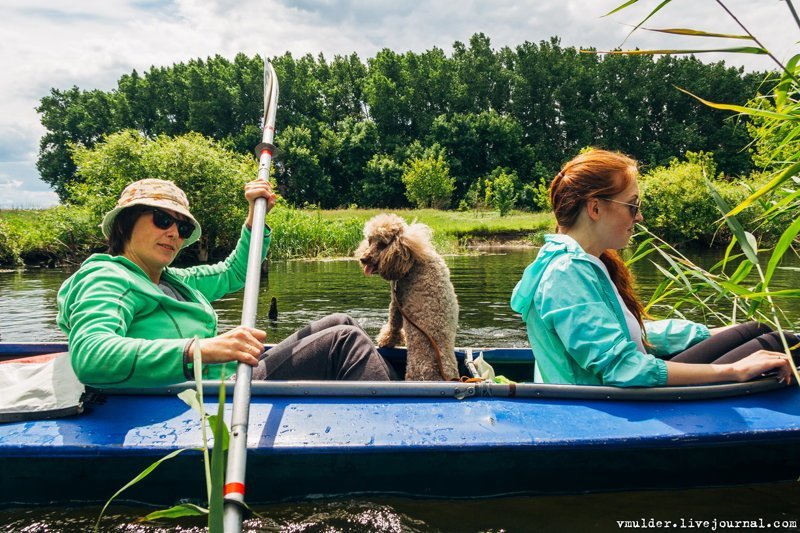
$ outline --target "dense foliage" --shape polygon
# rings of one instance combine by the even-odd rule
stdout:
[[[243,194],[245,182],[255,178],[257,172],[255,159],[235,154],[199,134],[192,133],[175,137],[161,136],[151,140],[132,130],[126,130],[107,136],[93,148],[75,147],[73,157],[78,167],[77,175],[81,180],[69,187],[72,204],[90,208],[99,224],[103,214],[112,208],[124,187],[133,181],[145,178],[155,178],[173,181],[187,194],[192,212],[201,222],[203,231],[197,250],[200,261],[208,260],[209,252],[226,254],[235,244],[245,217],[247,204]]]
[[[450,204],[457,207],[478,182],[502,166],[517,174],[514,193],[520,207],[534,207],[526,203],[541,180],[552,176],[563,161],[583,146],[594,145],[629,153],[648,166],[664,165],[689,150],[713,151],[725,175],[745,175],[753,168],[749,153],[740,149],[748,140],[746,128],[674,89],[673,84],[699,94],[714,94],[724,101],[744,104],[755,92],[763,76],[689,58],[593,55],[562,47],[556,39],[494,50],[486,36],[476,33],[467,44],[456,42],[450,55],[437,48],[419,53],[397,53],[386,48],[364,63],[357,55],[325,57],[283,55],[272,60],[281,84],[276,141],[284,155],[274,166],[279,192],[294,205],[309,203],[330,207],[353,205],[391,207],[410,206],[401,178],[405,164],[436,144],[441,148],[455,186]],[[260,138],[262,91],[262,59],[238,54],[232,61],[219,56],[123,75],[113,91],[54,88],[38,107],[45,129],[37,165],[42,177],[67,201],[75,184],[85,180],[70,155],[70,144],[92,147],[107,134],[130,128],[148,137],[198,132],[241,154],[249,154]]]
[[[450,169],[443,155],[438,155],[412,159],[407,162],[405,171],[401,178],[406,187],[406,197],[419,208],[429,207],[443,209],[448,207],[454,187],[454,180],[450,175]]]
[[[15,233],[13,233],[7,222],[1,219],[0,220],[0,264],[16,264],[19,260],[19,251],[16,245],[19,239]]]
[[[518,178],[515,172],[504,169],[498,167],[484,182],[486,186],[485,195],[486,204],[491,206],[499,212],[500,216],[505,216],[513,209],[517,202],[518,198],[516,191],[518,188]]]
[[[93,252],[103,250],[103,240],[98,227],[99,219],[89,208],[74,206],[57,206],[46,210],[4,211],[0,212],[0,265],[16,265],[27,264],[52,266],[70,262],[80,262]]]
[[[714,162],[709,154],[695,154],[689,151],[686,161],[673,160],[667,166],[657,167],[643,174],[639,180],[643,198],[642,211],[645,226],[656,235],[671,243],[699,242],[710,245],[715,238],[723,244],[729,242],[730,234],[721,222],[721,214],[711,199],[708,190],[704,185],[704,175],[708,177],[725,200],[731,205],[735,205],[746,198],[748,193],[745,183],[728,180],[722,175],[716,175]]]
[[[98,226],[100,217],[90,209],[73,206],[59,206],[45,210],[0,210],[0,265],[53,265],[82,262],[90,253],[105,250]],[[266,219],[273,231],[269,254],[270,259],[333,257],[345,257],[351,255],[363,236],[363,224],[383,209],[348,209],[342,210],[296,209],[279,202]],[[463,212],[426,209],[422,210],[392,210],[409,222],[418,221],[428,225],[434,230],[434,245],[443,253],[463,253],[463,246],[473,239],[491,239],[497,234],[507,239],[510,235],[531,243],[541,243],[541,233],[552,230],[554,222],[551,213],[513,212],[503,218],[494,212]],[[180,265],[197,263],[198,243],[182,252],[177,261]],[[230,249],[212,250],[212,257],[224,256]],[[233,239],[239,235],[237,229],[229,236]]]

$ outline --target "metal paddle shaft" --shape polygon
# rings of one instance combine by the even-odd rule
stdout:
[[[230,439],[224,493],[224,532],[240,532],[242,528],[242,520],[244,503],[248,425],[251,391],[252,366],[244,363],[238,363],[234,389]],[[241,325],[255,328],[258,302],[267,199],[259,198],[255,202],[251,240],[248,259]],[[256,154],[259,159],[258,179],[268,180],[274,149],[273,143],[278,93],[278,81],[272,65],[265,59],[264,76],[264,117],[262,141],[256,148]]]

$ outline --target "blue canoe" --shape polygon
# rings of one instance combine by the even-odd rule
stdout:
[[[254,384],[248,439],[247,500],[252,503],[320,496],[340,496],[356,494],[400,494],[424,497],[470,498],[521,493],[555,493],[687,487],[792,480],[800,475],[800,389],[780,385],[773,377],[743,384],[637,389],[553,385],[476,383],[264,382]],[[154,461],[176,449],[198,447],[202,441],[197,415],[175,395],[189,383],[164,389],[100,391],[82,415],[65,418],[0,424],[0,504],[31,504],[72,501],[103,501]],[[166,504],[182,499],[204,499],[205,488],[200,452],[188,451],[164,463],[145,480],[125,493],[124,499]],[[501,373],[514,380],[530,380],[533,355],[526,349],[459,350],[460,363],[469,369],[471,356],[480,353]],[[0,360],[67,350],[64,344],[0,344]],[[401,368],[405,355],[401,349],[383,353]],[[215,399],[217,383],[205,383],[206,399]],[[207,411],[216,412],[216,404],[208,402]]]

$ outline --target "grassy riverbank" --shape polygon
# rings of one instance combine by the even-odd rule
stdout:
[[[77,208],[59,206],[42,210],[0,210],[0,265],[49,265],[79,263],[93,251],[103,251],[103,241],[98,227],[99,219],[87,211]],[[268,223],[274,229],[270,255],[274,259],[332,257],[350,256],[361,240],[363,223],[376,214],[388,211],[377,209],[316,210],[300,210],[277,206],[268,217]],[[458,212],[423,209],[419,210],[390,210],[410,222],[417,221],[427,224],[433,229],[436,247],[443,253],[463,253],[469,244],[512,240],[536,243],[543,232],[551,230],[554,224],[551,213],[514,212],[502,218],[497,212],[485,211]],[[223,244],[213,255],[222,257],[228,251]],[[191,248],[182,253],[188,261],[194,254]],[[223,240],[234,244],[237,235],[230,235]]]
[[[53,265],[80,261],[94,251],[103,248],[103,240],[98,226],[100,221],[87,208],[58,206],[53,208],[38,210],[0,210],[0,265]]]
[[[497,211],[471,211],[465,212],[428,209],[398,209],[389,211],[402,217],[408,222],[420,222],[432,227],[435,245],[440,252],[453,253],[463,252],[468,246],[477,244],[511,240],[516,242],[539,243],[542,233],[553,230],[555,224],[552,214],[515,211],[504,217],[500,217]],[[325,226],[348,228],[352,225],[357,230],[350,237],[350,245],[343,247],[353,249],[362,238],[362,230],[364,222],[376,215],[388,211],[379,209],[350,209],[338,210],[303,211],[304,214],[315,218]],[[326,255],[349,255],[349,251],[344,254],[323,254]]]

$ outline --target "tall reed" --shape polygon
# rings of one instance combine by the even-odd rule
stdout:
[[[678,297],[672,308],[673,312],[684,303],[710,310],[709,302],[727,301],[731,304],[730,322],[745,319],[757,319],[770,323],[781,335],[784,349],[788,356],[790,348],[782,331],[789,320],[776,301],[776,297],[787,298],[800,298],[800,289],[771,290],[770,283],[784,256],[792,250],[795,254],[800,227],[800,190],[797,186],[800,163],[798,133],[800,129],[800,54],[795,54],[785,64],[766,48],[758,37],[746,27],[722,0],[716,0],[723,13],[741,28],[742,34],[716,33],[686,28],[646,29],[663,33],[704,38],[748,41],[748,45],[719,49],[621,50],[601,53],[620,54],[676,54],[718,52],[768,55],[778,69],[765,85],[770,91],[765,95],[755,95],[752,103],[747,106],[719,103],[694,95],[683,89],[678,89],[708,106],[758,120],[762,127],[751,130],[756,142],[771,147],[767,157],[772,175],[768,182],[731,209],[708,178],[704,175],[704,184],[716,204],[733,236],[724,260],[708,270],[701,269],[653,234],[644,242],[654,247],[670,268],[659,267],[666,279],[654,293],[648,305],[648,309],[667,301],[668,297]],[[737,216],[758,203],[763,210],[760,220],[781,221],[785,224],[775,245],[762,249],[753,234],[745,228]],[[673,1],[663,0],[633,29],[631,34]],[[607,14],[612,15],[635,4],[640,0],[629,0]],[[785,0],[791,15],[800,29],[800,22],[791,0]],[[647,255],[641,248],[633,255],[637,261]],[[792,154],[785,160],[776,160],[775,154]],[[800,386],[800,376],[793,366],[795,376]],[[734,245],[742,251],[734,255]]]

